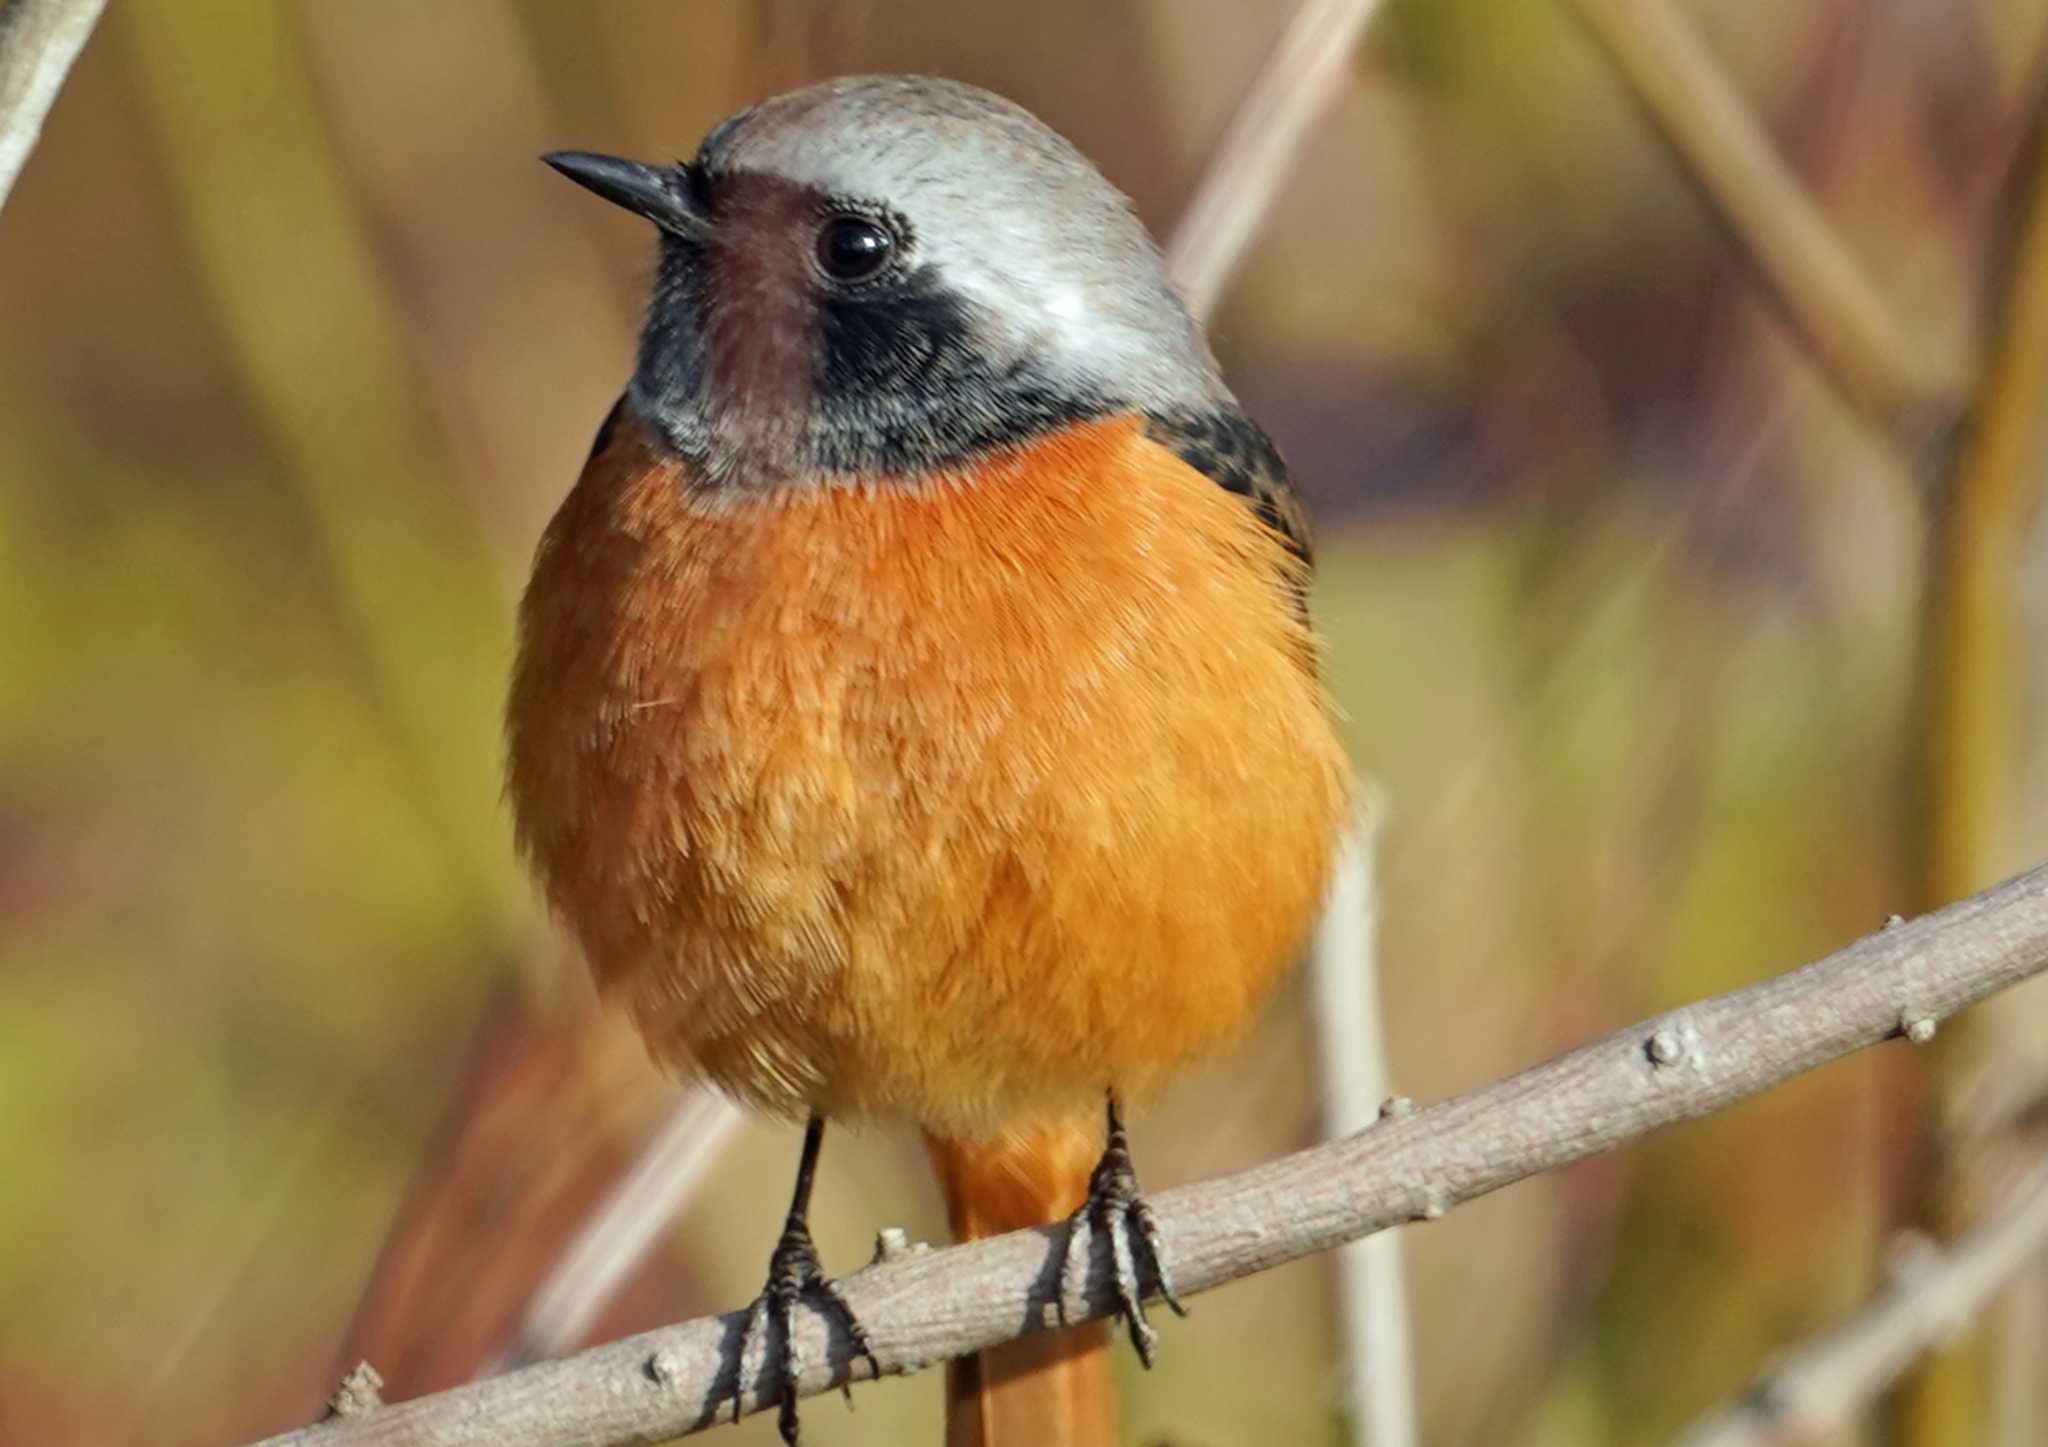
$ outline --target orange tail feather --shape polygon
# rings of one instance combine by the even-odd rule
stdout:
[[[1115,1447],[1117,1423],[1106,1323],[1092,1322],[1071,1328],[1039,1333],[948,1365],[946,1447]],[[1090,1120],[1061,1120],[1004,1132],[993,1140],[963,1143],[927,1139],[956,1238],[965,1241],[1064,1219],[1082,1205],[1103,1143],[1100,1129]]]

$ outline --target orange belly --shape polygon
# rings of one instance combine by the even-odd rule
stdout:
[[[697,491],[625,421],[550,524],[523,607],[521,653],[509,713],[510,787],[523,845],[606,990],[624,999],[656,1055],[768,1109],[905,1118],[942,1137],[969,1140],[1023,1117],[1094,1108],[1106,1086],[1134,1095],[1240,1030],[1301,945],[1323,891],[1349,778],[1284,575],[1290,560],[1245,506],[1145,437],[1135,418],[1084,424],[977,465],[973,479],[738,495]]]

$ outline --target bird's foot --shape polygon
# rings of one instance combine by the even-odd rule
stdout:
[[[798,1302],[807,1302],[846,1331],[855,1354],[865,1358],[873,1375],[880,1376],[880,1364],[871,1347],[866,1329],[851,1310],[837,1281],[825,1274],[805,1221],[791,1217],[771,1256],[766,1286],[751,1307],[741,1347],[740,1364],[731,1395],[733,1418],[736,1422],[770,1356],[779,1349],[780,1400],[777,1423],[783,1442],[794,1447],[800,1442],[796,1386],[804,1366],[795,1329]],[[850,1381],[840,1384],[851,1403]]]
[[[1117,1315],[1125,1323],[1132,1344],[1145,1367],[1152,1367],[1157,1334],[1146,1313],[1143,1299],[1149,1286],[1181,1317],[1189,1314],[1175,1292],[1154,1213],[1142,1195],[1121,1123],[1112,1113],[1108,1143],[1092,1175],[1088,1198],[1072,1218],[1069,1244],[1061,1275],[1061,1299],[1070,1301],[1085,1284],[1091,1242],[1098,1231],[1108,1237],[1118,1304]]]

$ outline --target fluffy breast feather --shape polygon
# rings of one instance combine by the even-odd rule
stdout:
[[[974,1138],[1020,1117],[1089,1107],[1107,1084],[1135,1094],[1239,1030],[1299,947],[1321,897],[1348,782],[1289,585],[1302,567],[1252,512],[1147,436],[1137,418],[1081,424],[975,463],[972,477],[744,493],[697,488],[626,419],[547,529],[522,611],[522,642],[509,713],[510,789],[523,846],[606,990],[623,996],[658,1056],[774,1110],[903,1116],[946,1138]]]

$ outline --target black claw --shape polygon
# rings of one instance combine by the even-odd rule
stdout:
[[[1141,1196],[1135,1196],[1131,1206],[1131,1215],[1137,1226],[1140,1239],[1145,1246],[1154,1280],[1161,1297],[1176,1315],[1184,1318],[1189,1315],[1188,1309],[1178,1298],[1171,1277],[1163,1247],[1163,1237],[1150,1204]]]
[[[756,1376],[744,1365],[759,1346],[764,1363],[780,1347],[780,1387],[777,1426],[784,1443],[799,1447],[799,1429],[797,1384],[804,1368],[795,1328],[798,1305],[805,1302],[836,1322],[848,1334],[855,1353],[866,1360],[872,1374],[879,1377],[881,1368],[865,1329],[853,1312],[837,1282],[825,1274],[804,1222],[791,1218],[772,1255],[766,1286],[751,1308],[740,1357],[741,1366],[732,1390],[733,1420],[738,1421]],[[840,1385],[851,1403],[849,1382]]]
[[[795,1202],[771,1258],[765,1287],[750,1309],[731,1397],[733,1421],[737,1422],[757,1377],[746,1365],[758,1346],[764,1364],[780,1346],[780,1389],[777,1420],[780,1437],[790,1447],[799,1447],[800,1433],[797,1405],[797,1385],[803,1369],[795,1328],[797,1306],[805,1301],[846,1330],[856,1354],[867,1361],[872,1375],[879,1377],[881,1369],[866,1330],[854,1314],[837,1282],[825,1274],[807,1227],[808,1194],[822,1132],[822,1122],[814,1119],[807,1133]],[[840,1384],[851,1404],[850,1380]]]
[[[1108,1237],[1120,1318],[1144,1367],[1153,1366],[1157,1333],[1148,1318],[1142,1299],[1149,1284],[1177,1315],[1187,1316],[1187,1310],[1177,1297],[1166,1265],[1163,1238],[1152,1210],[1142,1196],[1115,1097],[1109,1102],[1107,1146],[1091,1178],[1088,1199],[1071,1220],[1076,1238],[1101,1232]],[[1069,1298],[1072,1273],[1086,1271],[1086,1252],[1077,1261],[1071,1248],[1062,1268],[1062,1300]]]

